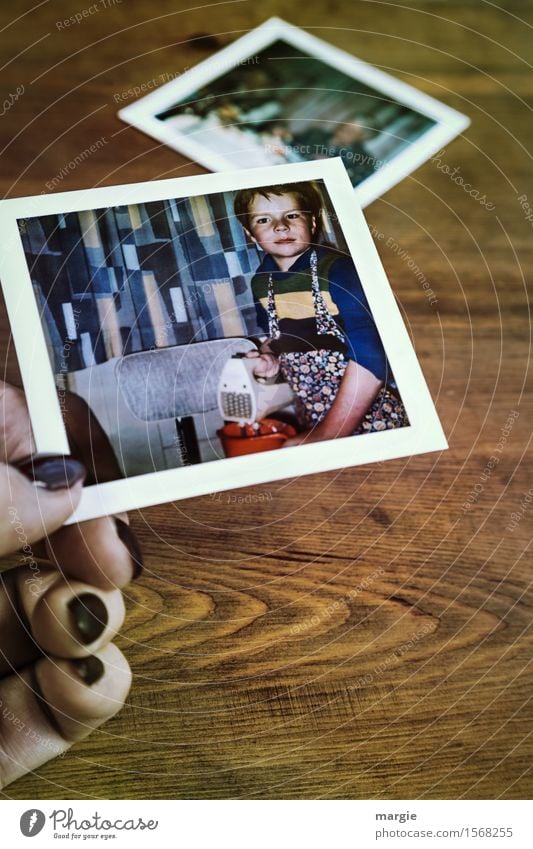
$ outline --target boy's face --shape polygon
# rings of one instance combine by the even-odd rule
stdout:
[[[305,252],[312,242],[314,232],[316,228],[316,222],[314,216],[300,209],[297,199],[292,193],[279,196],[271,195],[267,197],[257,194],[249,208],[249,233],[254,242],[275,259],[285,265],[289,259],[294,258]]]

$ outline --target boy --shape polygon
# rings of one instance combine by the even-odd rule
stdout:
[[[401,426],[407,423],[401,402],[391,391],[395,386],[381,341],[355,268],[350,258],[319,244],[322,198],[316,186],[309,181],[238,191],[234,203],[235,212],[251,240],[266,254],[251,282],[259,323],[269,338],[253,356],[258,359],[255,376],[273,377],[280,371],[295,393],[298,416],[303,432],[287,442],[287,446],[310,440],[321,440]]]

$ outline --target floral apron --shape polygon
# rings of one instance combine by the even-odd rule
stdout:
[[[342,352],[324,347],[317,350],[301,352],[279,353],[280,373],[294,392],[297,416],[300,426],[305,430],[314,428],[325,417],[335,399],[349,361]],[[373,403],[354,432],[358,434],[402,427],[409,424],[403,404],[390,388],[386,386],[381,389]],[[345,337],[328,310],[320,289],[317,270],[317,256],[314,250],[310,258],[313,302],[318,335],[333,335],[345,343]],[[274,285],[271,273],[268,282],[268,317],[270,339],[279,339],[281,335],[275,303]]]

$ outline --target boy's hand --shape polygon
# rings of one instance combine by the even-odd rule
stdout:
[[[246,358],[252,358],[257,360],[257,363],[254,369],[254,376],[257,378],[270,379],[276,377],[279,371],[279,361],[275,355],[271,353],[262,353],[259,351],[251,351],[246,354]]]
[[[315,442],[322,441],[330,437],[320,435],[316,426],[315,428],[298,433],[295,437],[290,437],[283,443],[282,448],[292,447],[300,445],[310,444]]]

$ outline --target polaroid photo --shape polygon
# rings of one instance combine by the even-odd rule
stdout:
[[[222,50],[146,96],[118,111],[119,118],[214,171],[310,161],[340,156],[352,182],[358,204],[365,207],[424,163],[468,126],[470,119],[426,94],[281,19],[272,18]]]
[[[86,487],[73,521],[248,485],[448,448],[437,414],[371,236],[340,158],[0,201],[1,264],[0,274],[38,452],[69,453],[69,411],[74,397],[88,407],[94,427],[110,443],[118,471],[110,480],[105,471]]]

